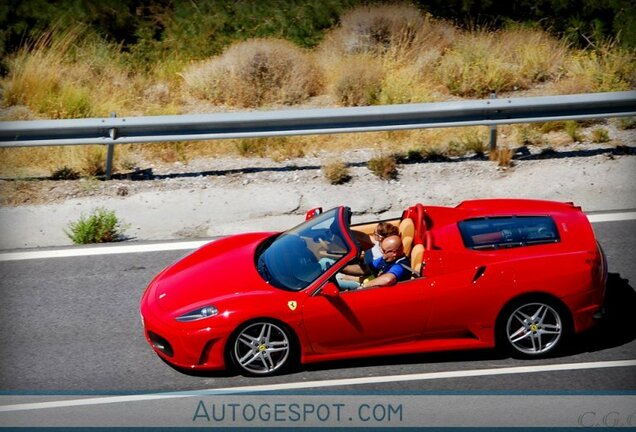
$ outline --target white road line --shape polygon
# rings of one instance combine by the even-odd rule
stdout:
[[[212,240],[205,241],[174,242],[136,245],[125,245],[92,247],[70,248],[40,251],[8,252],[0,253],[0,262],[5,261],[13,261],[35,259],[58,258],[99,255],[152,252],[183,250],[192,250],[200,247]],[[587,215],[591,223],[597,223],[617,221],[636,220],[636,211]]]
[[[454,378],[477,377],[510,374],[518,374],[608,368],[636,366],[636,359],[630,360],[577,363],[482,369],[450,371],[402,375],[340,379],[252,386],[233,387],[193,391],[103,397],[6,405],[0,406],[0,412],[36,410],[42,409],[59,408],[131,402],[139,402],[157,400],[183,398],[211,395],[236,394],[272,391],[278,391],[372,384]]]
[[[99,255],[152,252],[182,250],[192,250],[201,247],[212,240],[204,241],[175,242],[135,245],[127,245],[73,248],[51,250],[37,251],[13,252],[0,253],[0,261],[11,261],[50,258],[58,258]]]
[[[608,222],[632,220],[636,219],[636,212],[618,212],[616,213],[595,214],[587,215],[589,221],[592,223]]]

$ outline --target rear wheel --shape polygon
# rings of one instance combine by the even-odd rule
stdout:
[[[557,303],[548,299],[534,299],[514,302],[506,308],[501,317],[498,328],[500,342],[514,355],[531,358],[543,357],[558,351],[564,344],[569,332],[569,317]]]
[[[243,326],[237,333],[230,347],[230,355],[233,363],[242,374],[253,376],[263,376],[272,375],[288,367],[292,361],[294,355],[293,348],[293,340],[289,331],[282,326],[268,321],[258,321]]]

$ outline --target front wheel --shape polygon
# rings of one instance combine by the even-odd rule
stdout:
[[[514,355],[531,358],[537,358],[546,356],[555,352],[564,345],[569,331],[569,322],[566,314],[561,307],[554,302],[547,300],[516,302],[506,308],[501,317],[498,330],[500,342]]]
[[[241,328],[234,339],[230,348],[230,355],[233,363],[242,374],[252,376],[265,376],[272,375],[282,370],[290,364],[293,357],[293,349],[292,338],[288,330],[281,326],[268,321],[259,321],[247,325]]]

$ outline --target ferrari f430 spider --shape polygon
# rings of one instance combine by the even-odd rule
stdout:
[[[344,268],[361,260],[379,221],[351,225],[351,209],[343,206],[326,211],[311,209],[303,223],[285,232],[249,233],[222,238],[209,243],[162,271],[149,285],[142,298],[140,307],[146,339],[159,356],[176,368],[210,370],[234,368],[243,374],[264,376],[277,373],[295,365],[330,360],[450,350],[463,350],[498,347],[518,356],[534,358],[555,354],[573,334],[589,329],[600,316],[604,300],[608,266],[586,215],[572,203],[511,199],[470,200],[453,207],[417,205],[405,209],[401,217],[384,221],[398,228],[409,278],[392,285],[371,288],[343,289],[341,276]]]

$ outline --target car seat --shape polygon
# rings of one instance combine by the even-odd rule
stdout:
[[[398,227],[399,234],[401,238],[403,247],[404,254],[407,256],[410,256],[411,250],[413,243],[415,232],[415,226],[413,220],[410,218],[403,218]]]

